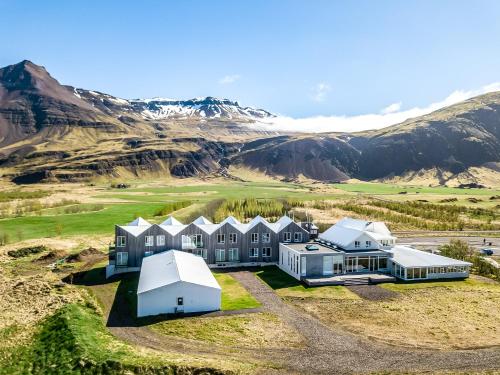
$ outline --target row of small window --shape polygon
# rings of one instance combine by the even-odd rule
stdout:
[[[197,247],[203,246],[202,243],[202,234],[196,234],[194,235],[182,236],[182,243],[186,245],[193,245]],[[126,247],[126,236],[116,236],[116,247]],[[156,235],[156,246],[165,246],[165,235]],[[149,247],[154,246],[154,236],[145,236],[145,246]],[[271,243],[271,237],[270,233],[262,233],[261,235],[263,243]],[[225,234],[217,234],[217,244],[225,244],[226,236]],[[302,232],[294,232],[294,242],[302,242]],[[229,233],[229,243],[237,243],[237,233]],[[259,239],[259,233],[251,233],[251,243],[258,243]],[[292,234],[291,232],[284,232],[284,242],[291,242]]]
[[[360,248],[361,246],[361,241],[355,241],[354,244],[355,248]],[[366,248],[370,248],[372,244],[372,242],[370,241],[365,241],[365,246]]]
[[[216,262],[222,262],[226,261],[233,262],[240,260],[239,253],[239,248],[229,248],[227,251],[227,260],[226,257],[226,249],[215,249]],[[258,248],[250,248],[248,252],[248,258],[255,258],[259,257],[259,253],[260,249]],[[202,257],[207,260],[207,249],[195,249],[191,252],[194,254]],[[271,257],[272,249],[269,247],[263,247],[262,250],[262,257]]]

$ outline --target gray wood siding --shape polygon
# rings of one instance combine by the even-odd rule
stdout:
[[[239,261],[243,263],[254,262],[279,262],[279,243],[284,241],[284,232],[290,232],[293,240],[295,232],[302,232],[302,242],[308,242],[310,237],[308,232],[296,223],[291,223],[277,233],[274,232],[263,223],[259,223],[252,228],[246,233],[241,232],[229,223],[225,224],[216,230],[210,235],[196,225],[192,223],[177,234],[173,236],[158,225],[154,224],[149,228],[136,237],[118,226],[115,226],[115,242],[117,236],[125,236],[126,240],[126,247],[116,247],[116,252],[123,251],[128,252],[128,267],[140,267],[143,259],[145,251],[153,251],[154,254],[172,249],[182,250],[182,236],[187,235],[200,234],[204,245],[200,248],[207,250],[207,264],[216,264],[215,249],[225,249],[225,257],[224,261],[228,262],[228,250],[231,248],[239,248]],[[255,258],[249,258],[249,249],[255,247],[259,249],[259,256]],[[157,235],[165,235],[165,245],[157,246]],[[154,236],[153,246],[146,247],[145,240],[146,236]],[[225,234],[225,244],[217,244],[217,234]],[[271,257],[263,257],[263,247],[271,247]],[[234,244],[229,242],[229,236],[232,232],[237,234],[237,240]],[[263,233],[270,233],[270,243],[264,243],[262,236]],[[251,242],[252,233],[257,233],[258,240],[255,244]]]

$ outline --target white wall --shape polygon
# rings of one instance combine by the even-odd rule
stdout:
[[[279,268],[290,275],[298,280],[301,280],[300,273],[300,265],[301,267],[300,253],[287,247],[285,244],[280,243],[279,248],[279,253],[278,264]],[[296,269],[298,270],[295,272],[294,262],[298,262]],[[290,258],[290,263],[288,262]]]
[[[155,315],[167,313],[174,313],[177,306],[177,297],[183,297],[184,301],[184,312],[188,313],[195,312],[215,311],[220,310],[221,304],[221,291],[222,290],[180,281],[179,282],[145,292],[137,295],[137,313],[138,317],[150,315]]]

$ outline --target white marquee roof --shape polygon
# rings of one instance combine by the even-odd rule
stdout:
[[[390,250],[386,250],[386,252],[391,253],[393,261],[404,267],[429,267],[452,266],[470,266],[471,263],[442,256],[418,250],[407,246],[397,245]]]
[[[193,254],[175,250],[171,250],[143,258],[137,294],[142,293],[179,282],[185,282],[217,289],[221,289],[218,283],[205,262],[202,258]]]

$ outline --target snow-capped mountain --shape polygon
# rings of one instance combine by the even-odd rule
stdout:
[[[91,102],[93,106],[111,114],[117,111],[126,111],[130,114],[134,114],[139,115],[146,119],[159,120],[181,118],[222,119],[250,121],[257,121],[274,117],[270,112],[260,109],[240,106],[238,102],[227,99],[222,99],[211,97],[196,98],[187,100],[180,100],[165,98],[139,99],[129,100],[114,97],[110,95],[94,91],[79,89],[75,89],[74,93],[78,98],[82,98]]]

